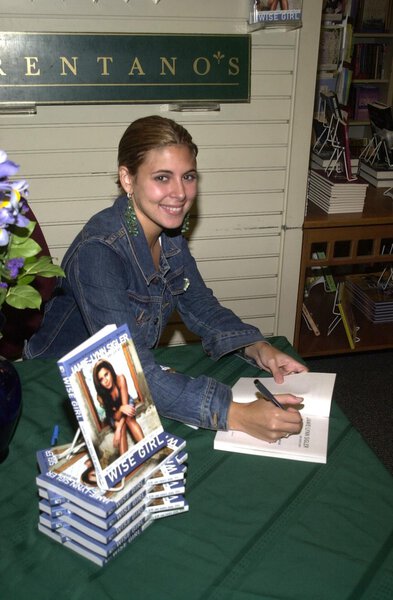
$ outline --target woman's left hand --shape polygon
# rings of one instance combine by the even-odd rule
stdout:
[[[288,355],[270,345],[269,343],[260,341],[244,348],[244,352],[247,357],[253,359],[259,367],[269,371],[273,376],[276,383],[282,383],[284,380],[284,376],[293,373],[308,372],[308,368],[304,365]]]

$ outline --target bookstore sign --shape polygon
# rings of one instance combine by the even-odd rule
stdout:
[[[251,45],[250,36],[246,34],[221,35],[137,34],[43,33],[26,33],[2,32],[0,36],[0,104],[26,103],[45,104],[116,103],[166,103],[186,101],[201,102],[250,102],[250,77]]]

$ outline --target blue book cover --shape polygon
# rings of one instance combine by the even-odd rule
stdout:
[[[75,514],[68,511],[62,514],[55,515],[50,511],[48,511],[48,507],[43,500],[39,502],[39,508],[42,515],[49,518],[51,523],[57,528],[62,527],[66,528],[71,527],[83,533],[89,537],[102,543],[107,544],[125,529],[129,528],[130,524],[136,521],[136,520],[145,509],[145,499],[143,496],[137,504],[128,510],[126,514],[111,527],[107,529],[103,529]]]
[[[161,482],[165,476],[174,478],[174,473],[178,468],[177,460],[172,464],[173,459],[179,454],[180,460],[184,460],[188,456],[184,451],[186,443],[182,438],[164,432],[165,446],[145,462],[126,476],[121,491],[103,491],[85,474],[90,468],[90,457],[85,447],[80,448],[73,454],[68,455],[64,445],[37,451],[37,459],[41,472],[36,478],[36,482],[39,489],[51,493],[52,497],[62,498],[66,501],[76,505],[102,519],[106,519],[120,508],[115,517],[119,518],[123,504],[146,485],[157,471],[159,476],[156,483]],[[168,462],[171,472],[166,475],[164,470]],[[184,477],[184,465],[182,465],[183,475]],[[110,524],[116,521],[111,519]],[[178,477],[183,476],[179,472]]]
[[[106,558],[108,557],[130,540],[151,517],[147,511],[143,511],[140,515],[118,534],[107,543],[103,543],[69,525],[65,525],[60,519],[56,520],[43,513],[39,515],[39,523],[54,531],[58,531],[64,541],[71,540],[81,545],[95,553]]]
[[[108,557],[104,557],[92,551],[78,543],[72,540],[58,530],[53,530],[40,522],[38,525],[38,530],[42,533],[58,543],[81,556],[82,556],[99,566],[103,566],[115,557],[150,525],[154,521],[151,519],[144,523],[121,545]]]
[[[58,361],[58,365],[69,397],[92,461],[98,486],[105,490],[115,489],[128,474],[165,446],[165,437],[162,425],[127,326],[124,324],[119,327],[107,326]]]

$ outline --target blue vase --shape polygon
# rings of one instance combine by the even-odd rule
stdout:
[[[9,446],[15,431],[21,411],[22,397],[21,385],[18,373],[12,363],[12,362],[0,356],[0,463],[4,461],[7,457],[9,452]]]

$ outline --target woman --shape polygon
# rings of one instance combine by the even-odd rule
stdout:
[[[127,428],[136,444],[144,438],[143,432],[135,417],[136,412],[134,400],[129,393],[126,379],[124,375],[120,374],[116,374],[112,364],[106,360],[99,360],[93,368],[93,380],[97,394],[97,398],[100,405],[104,408],[107,422],[115,430],[113,443],[115,447],[119,447],[120,455],[127,451],[128,447],[127,436]]]
[[[151,349],[157,346],[162,332],[175,308],[189,329],[200,337],[205,351],[214,359],[237,351],[248,360],[271,372],[277,382],[282,382],[286,373],[305,371],[306,367],[270,345],[258,329],[241,321],[233,312],[221,306],[203,280],[181,232],[187,225],[188,214],[197,194],[198,177],[196,160],[198,149],[187,130],[172,120],[156,115],[135,120],[127,129],[120,140],[118,155],[118,181],[122,192],[113,205],[92,217],[72,244],[62,263],[67,276],[60,281],[54,297],[47,306],[42,326],[26,345],[24,358],[43,357],[60,357],[107,324],[128,324],[153,398],[161,415],[193,425],[213,429],[237,429],[271,442],[301,430],[302,422],[299,411],[289,405],[299,404],[299,398],[289,395],[281,396],[281,402],[288,406],[287,410],[281,410],[262,399],[246,404],[233,403],[231,388],[205,375],[195,378],[162,370],[155,361]]]

